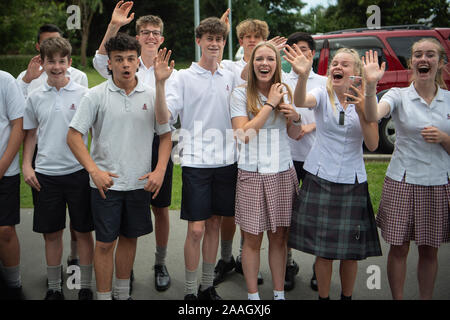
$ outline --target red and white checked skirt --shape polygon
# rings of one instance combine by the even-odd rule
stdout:
[[[376,219],[377,225],[381,229],[381,233],[386,242],[392,245],[401,245],[412,240],[414,240],[418,246],[425,245],[437,248],[443,243],[450,242],[450,224],[449,220],[450,192],[450,184],[438,186],[425,186],[409,184],[404,181],[400,182],[394,180],[388,177],[385,177],[381,200],[378,213]]]
[[[243,231],[256,235],[269,230],[276,232],[276,227],[289,227],[292,213],[292,208],[298,196],[299,190],[297,177],[294,167],[283,172],[271,174],[263,174],[256,172],[250,172],[239,169],[238,174],[236,191],[235,216],[235,221]]]

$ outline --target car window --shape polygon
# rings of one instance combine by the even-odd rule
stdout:
[[[329,39],[330,56],[331,58],[329,61],[330,63],[332,58],[335,54],[340,48],[351,48],[355,49],[358,53],[360,57],[364,55],[366,51],[372,50],[377,51],[379,59],[379,63],[386,62],[386,59],[383,52],[384,44],[376,37],[367,36],[365,37],[357,37],[341,38],[337,38]],[[389,70],[389,66],[387,65],[385,70]]]
[[[405,69],[408,69],[408,61],[411,56],[411,48],[413,44],[423,38],[433,38],[438,41],[440,41],[434,37],[430,36],[427,37],[425,36],[411,36],[407,37],[389,37],[386,39],[389,44],[390,45]],[[446,63],[448,60],[446,58]]]

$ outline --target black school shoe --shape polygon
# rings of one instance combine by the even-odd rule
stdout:
[[[60,291],[52,290],[48,290],[46,294],[46,296],[44,300],[65,300],[62,290]]]
[[[198,300],[196,295],[192,294],[188,294],[184,296],[184,300],[189,301],[193,301]]]
[[[87,288],[84,288],[80,290],[78,294],[78,300],[93,300],[93,294],[92,290]]]
[[[298,265],[294,260],[292,265],[287,265],[286,268],[285,278],[284,289],[286,291],[290,291],[294,289],[295,285],[295,277],[298,273],[299,271],[299,267]]]
[[[157,291],[161,292],[166,290],[170,287],[171,281],[171,279],[167,269],[165,265],[154,265],[155,277],[155,287]]]
[[[231,260],[228,262],[226,262],[222,259],[219,260],[214,270],[214,283],[213,281],[214,286],[215,286],[224,281],[225,279],[226,274],[234,269],[235,269],[236,263],[236,262],[233,256],[231,256]]]
[[[241,255],[237,256],[235,263],[236,263],[235,270],[236,272],[242,274],[243,276],[243,271],[242,266]],[[258,285],[262,285],[264,282],[264,280],[261,273],[262,272],[258,272],[258,279],[257,281]]]
[[[199,301],[200,300],[223,300],[217,293],[214,286],[212,286],[203,291],[199,290],[201,289],[199,288],[197,297]]]

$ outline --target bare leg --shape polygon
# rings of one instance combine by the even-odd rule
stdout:
[[[275,233],[273,233],[270,231],[267,232],[269,243],[269,265],[271,270],[273,286],[274,290],[279,291],[284,291],[285,272],[286,268],[287,244],[287,228],[282,227],[278,227]]]
[[[388,255],[387,266],[387,273],[392,295],[394,300],[399,300],[403,299],[403,291],[406,275],[407,263],[406,265],[409,248],[409,242],[402,245],[398,246],[391,245],[390,250]]]
[[[340,278],[341,280],[342,294],[347,297],[353,296],[352,295],[356,279],[358,266],[358,262],[355,260],[341,260],[340,263]]]
[[[321,298],[325,298],[329,297],[329,294],[332,274],[333,260],[325,259],[317,256],[315,264],[315,270],[317,278],[319,295]]]
[[[94,252],[94,265],[96,281],[97,291],[100,292],[112,292],[112,279],[114,267],[114,262],[113,255],[117,240],[114,241],[109,243],[98,241],[97,240]]]
[[[260,262],[260,250],[261,244],[263,237],[263,233],[255,235],[242,231],[244,237],[244,241],[242,251],[242,265],[245,279],[247,285],[248,293],[254,293],[258,292],[258,288],[257,279],[259,270]]]
[[[11,267],[16,266],[20,264],[20,247],[19,242],[16,231],[15,226],[0,226],[0,259],[4,267]]]
[[[417,270],[418,276],[419,287],[420,297],[423,300],[431,300],[432,298],[435,282],[438,269],[438,261],[437,256],[438,248],[434,248],[429,246],[419,246],[419,258]]]

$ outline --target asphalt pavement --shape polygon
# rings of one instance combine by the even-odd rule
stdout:
[[[134,268],[135,279],[133,285],[132,297],[136,300],[179,300],[184,298],[184,242],[186,234],[187,223],[179,219],[179,211],[170,211],[170,234],[166,264],[171,277],[171,286],[166,292],[157,292],[154,286],[154,273],[152,269],[155,258],[155,238],[153,233],[139,238]],[[46,268],[44,250],[44,241],[42,235],[32,232],[32,216],[33,209],[21,209],[21,223],[17,226],[17,230],[21,247],[21,273],[23,288],[27,299],[34,300],[40,300],[44,298],[46,293]],[[353,300],[392,300],[386,272],[386,261],[389,247],[380,236],[384,256],[369,258],[360,262],[353,296]],[[286,299],[291,300],[317,300],[317,292],[313,291],[309,286],[314,259],[312,255],[293,250],[293,257],[300,267],[300,271],[296,278],[296,286],[293,290],[286,293]],[[450,244],[443,244],[439,250],[439,266],[434,293],[434,299],[445,300],[450,300]],[[232,271],[226,280],[217,287],[218,294],[225,300],[247,300],[247,292],[244,277],[236,272]],[[409,254],[404,298],[408,300],[419,300],[417,277],[416,271],[418,258],[418,249],[412,242]],[[268,247],[267,237],[265,235],[261,250],[261,270],[265,284],[258,286],[261,299],[271,300],[273,296],[270,272],[267,259]],[[339,262],[335,261],[333,265],[333,274],[330,295],[330,299],[340,299]],[[78,290],[67,288],[67,274],[64,274],[64,293],[67,300],[77,300]],[[64,271],[66,271],[66,262],[70,247],[70,233],[67,228],[64,234]],[[240,240],[239,231],[235,235],[233,251],[235,257],[238,252]],[[201,277],[201,263],[197,274]],[[92,286],[95,291],[95,278]]]

